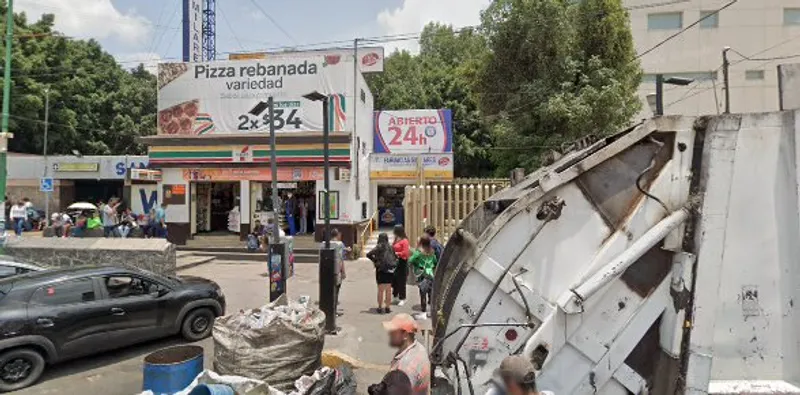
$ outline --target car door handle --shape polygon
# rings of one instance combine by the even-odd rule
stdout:
[[[36,324],[41,327],[49,328],[54,326],[54,322],[50,319],[46,318],[39,318],[36,320]]]
[[[124,310],[120,308],[112,308],[111,310],[111,314],[117,316],[122,316],[126,314],[125,310]]]

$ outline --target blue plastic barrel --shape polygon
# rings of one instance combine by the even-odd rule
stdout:
[[[234,390],[230,386],[221,384],[200,384],[194,388],[188,395],[235,395]]]
[[[185,345],[162,349],[146,356],[144,360],[143,377],[143,391],[149,390],[156,394],[172,394],[184,389],[203,371],[203,347],[189,345]]]

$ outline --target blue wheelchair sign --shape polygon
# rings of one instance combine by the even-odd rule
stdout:
[[[40,191],[43,192],[53,192],[54,190],[54,185],[53,178],[41,178],[40,181]]]

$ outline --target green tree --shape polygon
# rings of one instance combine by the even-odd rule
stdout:
[[[450,26],[432,23],[425,27],[421,35],[419,55],[413,55],[406,51],[396,51],[386,59],[384,73],[370,77],[368,81],[376,99],[376,110],[389,110],[425,108],[450,108],[453,112],[454,130],[455,170],[456,176],[476,176],[492,174],[487,148],[491,141],[486,124],[478,108],[478,98],[474,91],[487,49],[485,41],[477,32],[469,30],[456,31]]]
[[[16,136],[8,142],[12,152],[42,153],[44,130],[45,90],[49,91],[50,104],[48,140],[48,152],[54,154],[67,154],[76,149],[84,154],[135,154],[144,152],[143,147],[135,142],[136,136],[155,134],[156,79],[140,65],[132,70],[124,70],[95,40],[76,40],[65,37],[53,29],[55,16],[47,13],[34,23],[28,23],[25,13],[15,14],[15,38],[12,50],[12,83],[9,130]],[[0,9],[4,19],[7,8],[3,5]]]
[[[480,110],[491,120],[493,141],[491,156],[498,174],[505,174],[515,167],[535,168],[540,165],[541,154],[565,142],[590,134],[602,135],[614,132],[627,125],[641,106],[635,94],[642,76],[636,59],[627,14],[619,0],[585,0],[578,2],[563,0],[496,0],[483,14],[482,26],[490,51],[480,77]]]

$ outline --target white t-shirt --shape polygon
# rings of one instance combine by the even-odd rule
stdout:
[[[10,210],[9,215],[12,219],[22,218],[23,219],[27,219],[27,209],[23,204],[22,206],[18,205],[13,205]]]

